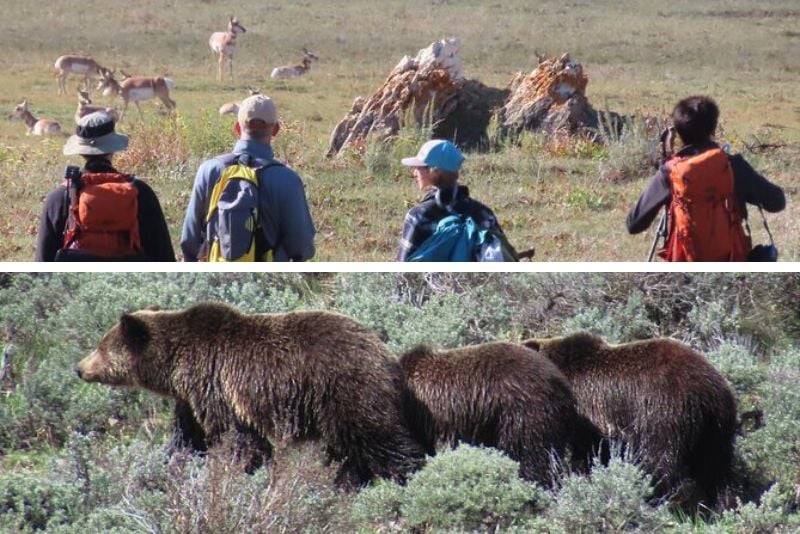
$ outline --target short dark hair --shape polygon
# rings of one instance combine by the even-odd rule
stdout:
[[[681,100],[675,107],[672,114],[673,125],[684,144],[689,145],[700,143],[708,140],[715,134],[719,115],[719,108],[712,98],[705,96],[693,96]]]

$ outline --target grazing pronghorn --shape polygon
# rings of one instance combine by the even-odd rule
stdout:
[[[219,113],[221,117],[227,114],[231,114],[235,115],[238,114],[239,102],[230,102],[223,104],[219,109]],[[259,89],[252,88],[248,87],[249,96],[253,96],[259,94],[261,94]]]
[[[218,80],[222,82],[225,59],[228,58],[230,69],[230,79],[233,80],[233,56],[235,49],[237,35],[246,33],[246,29],[239,23],[235,17],[231,17],[226,32],[216,32],[211,35],[209,39],[209,45],[214,53],[218,54]]]
[[[88,77],[100,77],[104,68],[100,66],[97,62],[90,57],[73,55],[65,55],[58,58],[55,63],[55,68],[57,71],[58,95],[67,94],[66,85],[66,79],[70,73],[75,74],[82,75],[84,79],[83,83],[85,87],[88,83]]]
[[[78,97],[78,105],[74,117],[76,124],[80,118],[93,112],[102,111],[108,114],[115,122],[118,121],[118,115],[115,109],[103,106],[93,105],[88,92],[79,88],[77,93]]]
[[[276,79],[281,79],[298,77],[304,75],[310,68],[312,61],[320,59],[316,55],[310,52],[305,47],[302,49],[303,53],[303,57],[300,64],[275,67],[270,74],[271,78]]]
[[[124,102],[124,107],[119,117],[121,122],[130,101],[134,101],[142,119],[143,114],[139,105],[139,101],[155,98],[159,98],[168,110],[175,109],[176,103],[170,97],[170,91],[175,86],[171,79],[159,76],[153,77],[130,76],[123,72],[124,79],[119,83],[114,77],[114,72],[103,68],[97,90],[102,91],[104,96],[121,96]]]
[[[20,104],[16,105],[12,114],[7,117],[10,119],[19,119],[23,120],[27,127],[27,135],[40,135],[59,134],[61,131],[60,126],[56,121],[49,119],[38,119],[28,110],[26,98]]]

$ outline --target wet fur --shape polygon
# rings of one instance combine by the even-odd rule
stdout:
[[[251,429],[264,439],[283,440],[322,439],[331,459],[343,463],[336,481],[345,486],[362,485],[377,476],[402,480],[407,472],[420,466],[424,455],[421,445],[412,438],[406,426],[403,411],[403,377],[397,360],[371,331],[345,316],[326,312],[298,312],[283,314],[245,315],[226,305],[203,303],[181,311],[142,311],[127,315],[102,340],[97,350],[78,365],[79,374],[87,380],[142,387],[187,404],[209,442],[214,442],[236,422],[245,437]]]
[[[701,354],[674,340],[658,339],[612,346],[592,334],[580,333],[563,338],[528,340],[523,344],[540,352],[554,362],[569,380],[580,412],[594,423],[608,437],[628,444],[642,461],[646,470],[654,475],[661,494],[675,489],[682,479],[689,478],[696,482],[700,491],[699,500],[713,507],[720,491],[728,481],[732,469],[736,413],[735,400],[725,380]]]
[[[411,423],[416,435],[432,455],[438,444],[454,445],[459,442],[498,448],[520,463],[520,476],[547,486],[551,484],[550,451],[562,456],[568,448],[586,455],[600,435],[590,424],[580,421],[574,405],[574,399],[565,378],[551,362],[532,351],[511,343],[489,343],[453,350],[436,351],[426,347],[418,347],[400,357],[409,390],[409,411],[412,415]]]

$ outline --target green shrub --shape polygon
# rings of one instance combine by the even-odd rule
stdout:
[[[639,339],[647,339],[652,337],[658,332],[658,328],[649,317],[642,294],[638,292],[633,292],[624,303],[613,304],[606,308],[590,307],[578,313],[564,322],[561,328],[565,334],[583,330],[598,334],[610,343],[621,343]]]
[[[519,478],[517,463],[495,450],[462,445],[454,450],[442,452],[429,460],[425,468],[411,476],[405,488],[390,482],[382,482],[362,491],[355,501],[351,515],[362,527],[441,529],[471,531],[490,531],[518,524],[544,508],[548,498],[546,492]]]
[[[562,480],[562,484],[555,496],[554,504],[544,514],[569,532],[612,532],[635,531],[651,532],[660,530],[670,522],[670,516],[664,507],[652,507],[647,502],[652,493],[650,477],[641,471],[636,465],[618,457],[613,457],[607,466],[595,466],[589,476],[571,475]]]

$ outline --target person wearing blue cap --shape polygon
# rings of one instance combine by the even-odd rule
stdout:
[[[443,140],[432,140],[423,144],[416,156],[401,159],[402,164],[413,169],[413,176],[419,189],[423,194],[422,200],[408,211],[405,218],[401,237],[395,261],[406,261],[417,248],[436,231],[438,222],[449,215],[458,214],[471,217],[482,228],[491,230],[502,235],[496,216],[491,209],[470,197],[468,187],[458,184],[459,172],[464,156],[453,143]]]

